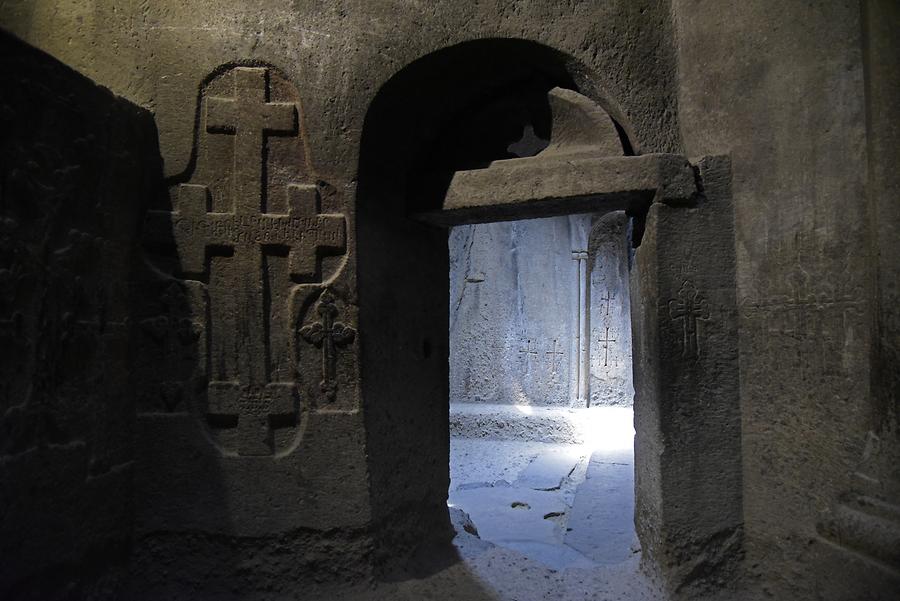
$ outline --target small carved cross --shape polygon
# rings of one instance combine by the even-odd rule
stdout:
[[[605,311],[605,316],[609,316],[610,305],[610,301],[614,298],[607,289],[605,296],[601,296],[598,300],[605,302],[606,306]]]
[[[610,344],[616,342],[616,339],[611,339],[609,335],[609,327],[606,327],[605,337],[599,340],[604,350],[604,366],[607,367],[608,365],[608,356],[609,348]]]
[[[680,319],[683,321],[683,341],[682,356],[689,359],[698,359],[700,351],[699,336],[696,320],[708,320],[710,316],[708,301],[702,297],[694,284],[688,280],[685,280],[677,293],[677,299],[673,299],[668,302],[669,314],[672,321]]]
[[[525,347],[519,350],[519,352],[527,362],[529,356],[538,356],[538,350],[534,347],[534,343],[531,339],[527,339]]]
[[[317,347],[322,349],[322,366],[323,378],[319,387],[329,402],[335,401],[337,391],[336,372],[336,348],[350,343],[354,340],[356,333],[355,329],[343,323],[333,321],[339,313],[332,292],[327,288],[320,297],[316,311],[320,315],[321,321],[301,328],[299,334],[305,341]]]
[[[545,352],[551,364],[551,368],[554,368],[558,365],[560,356],[565,354],[563,351],[558,349],[558,341],[554,338],[551,350]]]

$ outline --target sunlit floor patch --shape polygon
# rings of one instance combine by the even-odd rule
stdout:
[[[579,441],[573,444],[453,437],[451,441],[451,481],[449,503],[468,514],[483,541],[520,552],[530,559],[555,570],[615,565],[631,560],[639,550],[633,524],[633,434],[631,409],[618,407],[558,412],[562,416],[573,415],[572,426],[580,429]]]

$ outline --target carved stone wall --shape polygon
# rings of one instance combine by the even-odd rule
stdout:
[[[275,67],[256,62],[221,65],[198,83],[196,100],[192,158],[188,170],[169,179],[169,189],[147,213],[142,232],[143,261],[135,296],[136,346],[132,386],[138,391],[137,496],[138,579],[166,588],[166,557],[205,555],[214,559],[207,569],[227,571],[231,555],[210,539],[197,539],[197,534],[230,536],[249,553],[266,553],[260,540],[289,533],[312,554],[315,548],[313,532],[336,527],[361,528],[366,520],[365,473],[359,468],[363,450],[359,443],[356,317],[347,262],[353,239],[343,195],[315,168],[305,132],[303,105],[298,89]],[[272,558],[274,569],[308,577],[319,569],[300,556]],[[209,576],[189,561],[184,564],[183,578],[194,581]],[[345,554],[331,569],[359,560],[359,550]],[[349,534],[348,547],[365,544],[363,535]],[[362,567],[348,568],[348,576]]]
[[[729,580],[739,567],[743,543],[742,443],[738,357],[737,303],[734,288],[735,274],[733,204],[731,192],[731,166],[728,157],[705,157],[696,165],[703,193],[690,204],[652,204],[642,242],[636,250],[631,289],[634,330],[635,409],[635,524],[645,552],[663,569],[673,590],[696,590],[708,585],[708,578]]]
[[[589,351],[590,371],[589,393],[591,406],[604,405],[632,405],[634,394],[632,363],[632,340],[630,270],[632,248],[628,231],[630,224],[625,212],[613,212],[594,219],[590,233],[588,261],[588,302],[590,333]]]
[[[576,407],[590,405],[631,405],[633,396],[631,365],[631,331],[628,280],[628,219],[622,211],[606,216],[581,215],[496,223],[458,226],[450,232],[450,402],[464,402]],[[583,361],[590,381],[579,387]],[[581,340],[584,326],[589,336]]]
[[[577,388],[579,281],[584,275],[572,252],[586,252],[591,216],[571,216],[513,222],[460,226],[452,230],[450,236],[450,402],[471,402],[549,406],[572,406],[576,404]]]
[[[209,216],[237,233],[202,232],[204,273],[182,273],[173,260],[174,237],[154,255],[132,326],[142,356],[131,359],[141,413],[136,422],[136,507],[143,552],[136,565],[167,565],[150,574],[153,585],[179,587],[188,599],[207,587],[271,595],[311,565],[327,580],[359,575],[366,551],[383,560],[438,530],[428,517],[446,510],[446,308],[447,250],[445,233],[409,220],[407,204],[417,197],[410,173],[423,170],[443,126],[503,86],[560,85],[604,101],[635,152],[732,156],[740,377],[741,466],[727,465],[741,473],[746,577],[736,581],[752,598],[894,599],[897,570],[874,557],[883,546],[862,526],[835,543],[834,518],[856,500],[858,472],[876,471],[880,482],[890,482],[891,461],[870,461],[870,431],[885,445],[881,457],[895,458],[898,377],[896,154],[896,1],[804,3],[726,0],[523,2],[336,3],[256,2],[122,2],[118,0],[36,0],[0,3],[0,25],[108,88],[153,112],[171,194],[153,209],[178,212],[182,184],[209,189],[207,212],[238,213],[229,196],[235,134],[221,112],[205,130],[206,97],[235,101],[232,68],[282,67],[265,104],[304,101],[294,136],[275,114],[265,145],[294,153],[288,162],[268,161],[259,213],[288,214],[284,186],[325,182],[317,214],[345,214],[347,261],[333,287],[336,316],[321,299],[322,279],[290,276],[290,251],[264,252],[254,240],[264,224]],[[74,92],[59,102],[65,123],[20,117],[56,95],[37,77],[25,88],[4,68],[3,99],[28,91],[23,110],[4,116],[3,149],[35,159],[2,181],[4,241],[20,256],[41,256],[43,287],[14,286],[0,312],[5,339],[3,382],[10,389],[2,413],[2,573],[43,574],[49,562],[90,556],[85,546],[64,543],[117,539],[128,509],[115,485],[122,470],[89,478],[93,441],[110,441],[109,465],[120,465],[126,430],[111,424],[112,437],[87,432],[117,419],[100,391],[119,389],[116,351],[103,371],[65,367],[97,358],[89,323],[126,323],[115,302],[70,308],[76,277],[59,272],[68,256],[123,231],[93,211],[65,213],[98,198],[128,198],[139,177],[107,188],[96,180],[76,189],[111,191],[53,199],[62,212],[19,215],[5,216],[22,178],[42,196],[118,162],[94,161],[131,134]],[[722,291],[710,279],[676,277],[647,281],[653,304],[634,307],[660,320],[667,338],[649,340],[637,360],[664,342],[671,361],[708,361],[706,335],[717,326]],[[306,285],[302,319],[288,312],[267,338],[268,360],[242,356],[239,328],[220,337],[203,312],[265,306],[239,291],[280,294]],[[719,397],[679,379],[674,390],[647,388],[646,395],[670,394],[673,429],[696,415],[718,417]],[[679,242],[691,248],[671,260],[705,262],[712,252],[693,231],[673,228],[654,252],[663,261]],[[74,401],[31,384],[34,370],[52,375],[39,386],[70,382],[90,372],[107,383],[70,386]],[[733,472],[726,470],[677,498],[680,518]],[[659,464],[637,475],[651,494],[669,487]],[[41,406],[75,418],[55,421],[24,418],[19,406]],[[296,403],[288,412],[268,383],[295,383]],[[280,264],[248,287],[251,249],[262,265]],[[703,462],[691,457],[666,465],[682,477]],[[47,170],[67,138],[85,141]],[[334,370],[325,362],[327,329],[335,330]],[[209,411],[208,382],[221,382],[218,406]],[[33,463],[38,430],[40,424],[47,459]],[[687,431],[709,445],[717,434],[701,428]],[[383,533],[378,550],[367,542],[368,526]],[[21,281],[6,254],[3,280]],[[708,565],[699,554],[692,573],[703,579]],[[343,383],[359,380],[363,397],[353,397]],[[711,524],[733,524],[735,505]],[[84,345],[64,346],[82,325]],[[234,377],[241,359],[253,381]],[[147,586],[148,598],[178,598]],[[207,563],[173,560],[185,556],[218,558]],[[266,319],[256,311],[245,323],[274,323]],[[35,240],[49,240],[47,253],[35,251]],[[351,359],[357,352],[364,368],[357,375]],[[121,253],[99,251],[117,266]],[[667,459],[652,445],[644,456]],[[638,410],[638,422],[661,418]],[[237,281],[230,299],[220,289]],[[684,208],[666,207],[660,220]],[[110,133],[89,138],[81,129]],[[309,159],[316,172],[297,169]],[[81,276],[86,290],[97,280]]]
[[[50,57],[0,31],[0,131],[0,317],[0,557],[0,598],[61,598],[104,598],[117,589],[124,573],[133,518],[132,503],[134,406],[126,375],[129,352],[129,274],[139,215],[159,168],[154,127],[148,113],[111,94]]]
[[[897,121],[896,94],[884,95],[885,88],[896,87],[896,36],[885,33],[898,27],[897,3],[877,1],[809,7],[787,3],[767,7],[762,3],[679,2],[672,3],[679,28],[681,110],[686,153],[697,154],[727,150],[733,156],[744,463],[744,510],[749,578],[773,598],[893,599],[900,585],[896,556],[885,570],[887,550],[898,545],[896,518],[886,520],[865,514],[891,514],[890,508],[860,507],[858,497],[892,489],[897,474],[883,468],[900,448],[896,432],[883,431],[893,386],[896,391],[897,358],[880,355],[881,340],[897,340],[896,327],[879,320],[879,296],[886,301],[896,286],[896,251],[896,202],[883,203],[897,194],[880,188],[896,171],[893,150],[879,151]],[[876,431],[882,447],[879,461],[868,447]],[[861,484],[860,473],[878,481]],[[780,29],[772,23],[803,24]],[[893,65],[886,75],[885,60]],[[729,14],[727,27],[720,16]]]

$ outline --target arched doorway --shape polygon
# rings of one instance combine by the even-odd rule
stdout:
[[[732,568],[742,546],[741,466],[733,232],[728,159],[712,157],[691,163],[677,155],[643,154],[630,143],[629,124],[615,102],[599,93],[582,69],[553,49],[520,40],[482,40],[439,51],[406,67],[380,90],[367,115],[362,139],[357,196],[358,285],[361,375],[373,517],[378,529],[379,563],[385,564],[427,539],[446,539],[451,535],[446,507],[448,435],[448,284],[447,233],[441,226],[566,214],[626,210],[633,220],[637,248],[632,276],[636,443],[636,525],[646,554],[664,570],[672,588],[683,588],[699,575]],[[533,158],[499,161],[498,148],[506,149],[509,124],[521,128],[523,115],[548,136],[549,147]],[[488,106],[519,106],[488,125],[477,138],[462,136],[447,145],[447,128],[462,120],[479,121]]]

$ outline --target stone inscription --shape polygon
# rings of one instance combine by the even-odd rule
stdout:
[[[238,216],[231,214],[208,213],[208,218],[196,219],[191,217],[175,216],[172,221],[172,228],[177,235],[196,236],[231,244],[268,243],[300,243],[342,245],[344,236],[343,228],[330,217],[320,215],[313,217],[295,217],[266,214],[257,216]]]
[[[252,385],[242,385],[238,382],[215,381],[210,383],[207,413],[213,422],[223,427],[236,427],[239,451],[243,455],[265,455],[271,453],[273,430],[280,425],[279,418],[290,423],[298,410],[296,396],[293,383],[270,383],[264,386]],[[236,424],[228,423],[235,418]]]
[[[669,301],[668,306],[670,318],[674,321],[682,321],[682,357],[695,360],[699,358],[701,350],[698,326],[698,320],[706,320],[710,318],[710,314],[708,302],[699,292],[695,285],[690,280],[685,280],[677,293],[677,298]]]
[[[206,211],[209,190],[204,185],[182,184],[179,189],[179,211],[172,213],[153,211],[149,213],[145,229],[147,240],[158,242],[173,237],[178,250],[183,272],[187,274],[201,274],[205,272],[207,252],[211,247],[264,246],[285,246],[290,248],[290,262],[291,274],[297,277],[308,279],[316,275],[319,253],[323,251],[342,251],[346,243],[345,220],[342,215],[319,214],[319,195],[316,186],[293,184],[287,187],[289,213],[283,214],[255,213],[215,213]],[[255,252],[261,257],[262,247]]]

